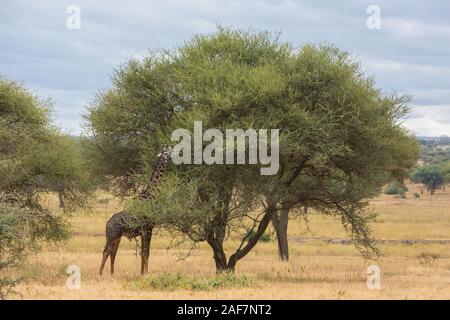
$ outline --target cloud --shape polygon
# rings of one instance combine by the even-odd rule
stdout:
[[[445,135],[450,136],[450,125],[449,127],[450,119],[450,104],[448,105],[419,105],[413,106],[412,113],[406,120],[404,125],[408,128],[413,131],[420,136],[438,136]]]
[[[446,131],[445,126],[450,127],[450,120],[436,116],[436,110],[445,111],[450,105],[450,22],[448,18],[450,3],[445,0],[412,5],[406,0],[394,1],[380,0],[376,2],[381,8],[381,30],[370,30],[366,27],[367,7],[374,2],[370,0],[349,0],[338,2],[327,0],[316,2],[289,0],[229,0],[160,0],[148,1],[140,0],[125,2],[117,0],[104,1],[72,0],[2,0],[0,14],[0,74],[22,82],[43,96],[51,96],[55,102],[55,119],[60,126],[73,133],[81,132],[81,115],[96,93],[110,86],[110,78],[113,68],[131,56],[140,57],[149,49],[174,47],[198,33],[212,32],[218,24],[240,28],[254,28],[282,32],[282,39],[298,45],[310,42],[327,42],[349,51],[360,61],[369,74],[374,74],[379,86],[386,92],[396,91],[413,96],[413,113],[407,123],[414,131],[434,135]],[[81,30],[68,30],[66,26],[67,7],[73,3],[81,8]]]

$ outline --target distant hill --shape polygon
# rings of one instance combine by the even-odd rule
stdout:
[[[431,137],[421,136],[416,137],[416,138],[420,143],[421,145],[430,146],[446,145],[450,145],[450,138],[449,136]]]
[[[444,164],[450,162],[450,137],[446,136],[441,136],[439,137],[417,137],[417,139],[421,145],[421,153],[420,162],[424,164],[439,165],[439,166]]]

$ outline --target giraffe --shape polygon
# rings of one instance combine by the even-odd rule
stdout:
[[[113,215],[106,223],[106,244],[103,252],[103,256],[99,272],[101,276],[104,266],[108,257],[110,257],[111,267],[111,275],[114,275],[114,264],[116,255],[122,236],[132,239],[141,236],[141,275],[148,273],[148,264],[150,245],[154,224],[151,220],[147,219],[138,222],[138,218],[125,211],[121,211]],[[172,147],[165,145],[163,151],[160,155],[148,185],[139,197],[142,199],[154,199],[153,193],[161,178],[172,152]]]

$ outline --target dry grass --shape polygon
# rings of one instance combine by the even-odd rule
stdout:
[[[30,259],[28,264],[19,272],[25,278],[17,288],[23,298],[31,299],[278,299],[448,299],[450,295],[450,244],[388,244],[380,246],[385,255],[376,262],[363,260],[352,245],[330,244],[318,241],[303,243],[290,241],[291,260],[287,263],[278,262],[276,243],[272,241],[261,243],[243,260],[238,263],[236,273],[238,277],[244,277],[250,281],[232,285],[192,289],[189,285],[158,286],[158,281],[161,277],[179,274],[186,279],[203,279],[207,282],[214,278],[214,265],[210,248],[204,244],[198,245],[185,260],[179,258],[187,252],[188,247],[167,249],[171,239],[167,235],[159,234],[153,238],[149,279],[142,279],[139,275],[139,259],[135,254],[134,243],[123,239],[116,261],[116,274],[114,279],[107,275],[97,277],[98,268],[104,243],[104,225],[109,215],[119,208],[119,204],[110,202],[107,211],[105,203],[99,203],[92,214],[78,213],[72,219],[75,236],[60,248],[50,247]],[[406,200],[384,195],[372,201],[372,205],[380,215],[373,226],[375,237],[382,239],[450,239],[450,188],[445,192],[438,192],[433,198],[426,194],[419,199],[414,198],[413,192],[421,193],[419,186],[410,185]],[[306,231],[304,223],[300,220],[291,220],[289,233],[291,237],[313,237],[346,238],[345,234],[337,221],[331,218],[313,214],[309,223],[310,231]],[[382,290],[368,290],[366,286],[366,267],[374,262],[380,265],[382,272]],[[82,281],[80,290],[69,290],[66,286],[66,267],[72,264],[80,265]],[[237,246],[236,239],[226,243],[229,249]],[[46,204],[51,207],[54,203],[50,198]],[[151,283],[143,289],[142,283]]]

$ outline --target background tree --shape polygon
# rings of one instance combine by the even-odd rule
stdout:
[[[1,178],[0,183],[0,269],[15,267],[22,263],[28,252],[37,251],[41,242],[60,241],[67,238],[69,230],[67,222],[63,216],[54,214],[42,207],[39,196],[51,192],[60,192],[63,199],[67,199],[70,209],[77,205],[84,205],[91,190],[88,185],[82,166],[83,161],[75,156],[75,152],[65,136],[61,135],[50,123],[51,101],[42,101],[18,84],[4,79],[0,79],[0,174]],[[5,287],[10,288],[17,280],[0,278],[1,297],[5,296]]]
[[[444,187],[445,185],[450,183],[450,162],[446,162],[442,167],[442,172],[444,176]]]
[[[444,185],[445,181],[445,177],[442,171],[442,169],[436,166],[422,166],[417,168],[412,172],[411,176],[411,180],[416,183],[422,183],[427,189],[432,196],[434,194],[436,189]]]
[[[44,192],[54,193],[58,195],[59,203],[60,208],[71,211],[78,207],[86,207],[89,201],[93,196],[94,192],[99,184],[92,175],[90,166],[85,156],[85,152],[81,143],[77,138],[55,133],[49,138],[49,142],[42,145],[38,145],[28,151],[34,155],[30,164],[29,178],[26,182],[29,189],[34,193],[38,194]]]
[[[62,216],[56,216],[49,211],[40,209],[23,206],[14,195],[1,193],[0,196],[0,273],[12,268],[20,267],[24,262],[28,254],[34,252],[38,251],[42,243],[47,242],[58,242],[67,239],[69,226]],[[7,295],[11,292],[20,279],[14,279],[0,276],[0,300],[5,299]]]

